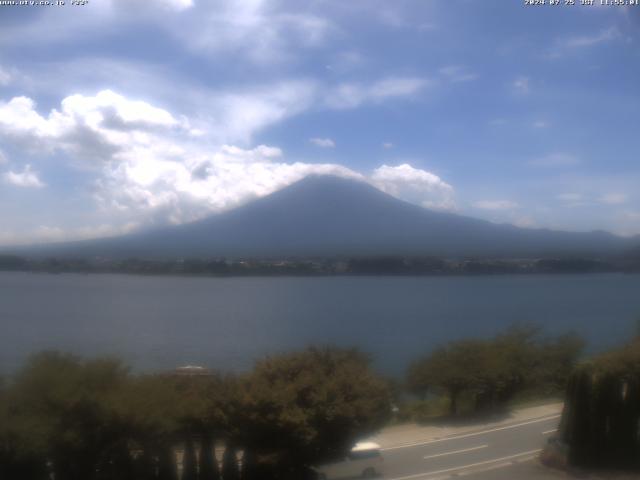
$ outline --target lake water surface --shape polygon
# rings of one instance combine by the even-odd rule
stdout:
[[[542,325],[551,333],[574,330],[582,334],[595,351],[625,342],[635,331],[636,319],[640,318],[640,275],[604,274],[592,275],[440,277],[385,277],[237,278],[155,277],[116,275],[0,273],[0,371],[10,372],[18,368],[29,354],[45,349],[59,349],[84,355],[117,354],[138,370],[159,370],[193,363],[233,371],[248,369],[254,360],[266,354],[322,343],[356,346],[371,354],[376,367],[384,373],[400,374],[410,361],[442,342],[463,337],[492,335],[515,322],[530,321]]]

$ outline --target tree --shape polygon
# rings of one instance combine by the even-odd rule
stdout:
[[[541,337],[539,328],[529,325],[517,325],[491,339],[471,339],[455,341],[436,349],[428,355],[414,362],[407,371],[407,382],[409,390],[423,397],[430,391],[444,393],[449,399],[451,416],[458,413],[459,398],[465,394],[473,399],[475,412],[501,410],[518,394],[530,388],[543,396],[564,390],[571,369],[580,356],[584,343],[578,335],[568,334],[549,339]]]
[[[637,428],[640,423],[640,341],[635,341],[624,348],[607,353],[581,365],[573,372],[567,392],[560,430],[561,438],[569,447],[569,460],[573,465],[640,469],[640,433]]]
[[[99,466],[115,462],[119,448],[126,436],[126,426],[119,418],[115,407],[117,395],[124,384],[128,370],[118,361],[109,359],[83,361],[73,356],[52,352],[46,352],[33,357],[18,375],[12,389],[12,413],[33,450],[39,452],[52,462],[54,473],[57,480],[88,480],[96,478],[101,474]]]
[[[177,478],[174,448],[178,445],[184,445],[183,467],[183,478],[194,478],[199,475],[202,480],[217,480],[219,476],[218,466],[213,455],[214,439],[225,434],[229,427],[229,414],[232,397],[229,393],[231,380],[207,370],[206,374],[180,374],[142,375],[130,378],[125,395],[122,396],[122,413],[131,427],[132,435],[137,447],[148,458],[143,463],[148,466],[139,468],[155,469],[154,464],[160,469],[160,477],[171,480]],[[200,447],[200,456],[195,455],[197,443]]]
[[[10,391],[3,378],[0,378],[0,478],[7,479],[17,478],[25,480],[44,480],[48,477],[46,469],[46,459],[42,452],[35,450],[21,424],[20,419],[16,419],[10,396]]]
[[[411,365],[409,371],[410,389],[423,395],[430,389],[443,392],[448,396],[450,405],[449,409],[451,416],[458,413],[458,401],[461,394],[466,391],[480,391],[483,386],[483,377],[488,371],[485,366],[487,359],[486,345],[484,341],[478,340],[464,340],[450,343],[446,346],[438,348],[431,353]]]
[[[390,413],[389,393],[385,382],[372,373],[368,366],[368,359],[358,351],[338,348],[310,348],[304,351],[270,357],[258,362],[253,371],[242,383],[241,397],[240,440],[243,446],[258,456],[274,458],[280,472],[301,478],[305,469],[311,465],[344,456],[358,438],[374,431],[382,425]]]
[[[251,449],[245,449],[242,460],[242,471],[241,480],[260,480],[260,473],[258,469],[258,460],[256,457],[255,452]]]
[[[200,442],[200,480],[218,480],[220,473],[213,453],[214,439],[227,435],[231,428],[231,413],[235,404],[234,392],[235,380],[231,376],[223,377],[212,370],[203,375],[175,375],[165,379],[177,394],[179,399],[174,406],[179,424],[179,436],[185,438],[185,455],[189,452],[183,461],[183,479],[196,478],[196,460],[193,448],[193,440],[197,438]]]
[[[227,443],[223,454],[222,465],[222,474],[223,480],[239,480],[240,476],[236,451],[235,446],[231,443]]]
[[[566,390],[569,378],[573,370],[581,356],[584,349],[585,343],[582,337],[574,333],[567,333],[546,341],[540,345],[538,358],[535,367],[536,376],[533,380],[544,392],[550,395],[563,394]]]
[[[215,446],[211,434],[206,433],[202,436],[200,449],[199,466],[200,480],[219,480],[220,476],[218,462],[214,450]]]
[[[118,404],[119,414],[129,427],[129,436],[135,447],[140,453],[137,463],[139,471],[138,475],[165,480],[177,480],[178,476],[173,446],[181,440],[179,434],[181,426],[179,415],[180,396],[165,375],[139,375],[129,377],[125,387],[121,393]]]

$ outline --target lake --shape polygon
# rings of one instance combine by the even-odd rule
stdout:
[[[155,277],[97,274],[90,275],[14,273],[0,272],[0,372],[14,372],[29,354],[45,349],[58,349],[89,356],[101,354],[117,354],[137,370],[160,370],[188,364],[203,365],[223,370],[240,371],[250,368],[255,359],[269,353],[328,343],[358,347],[372,355],[375,367],[386,374],[401,374],[410,361],[443,342],[464,337],[493,335],[515,322],[536,322],[552,333],[574,330],[585,336],[592,350],[600,350],[626,342],[635,331],[636,319],[640,318],[640,276],[623,274],[436,277],[261,277],[245,278]]]

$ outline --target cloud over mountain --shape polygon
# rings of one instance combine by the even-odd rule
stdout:
[[[93,197],[104,213],[115,219],[114,231],[120,231],[123,225],[188,222],[212,213],[229,209],[287,186],[310,174],[331,174],[349,178],[367,179],[379,188],[401,198],[437,208],[451,208],[453,204],[453,188],[434,174],[405,164],[395,167],[383,165],[370,174],[332,163],[309,163],[287,160],[280,148],[264,145],[249,148],[212,141],[208,131],[195,128],[189,118],[143,101],[130,99],[109,89],[92,96],[76,94],[67,97],[46,115],[39,112],[36,103],[28,97],[15,97],[0,105],[0,137],[18,149],[37,155],[47,155],[57,158],[72,168],[93,172]],[[290,85],[254,96],[223,94],[218,101],[228,108],[220,108],[218,123],[226,125],[226,136],[241,143],[257,129],[280,120],[283,116],[295,114],[300,107],[287,103],[296,89]],[[22,172],[9,172],[4,175],[8,182],[19,186],[41,187],[44,183],[27,164]],[[331,139],[312,139],[321,146],[335,145]],[[54,225],[43,225],[39,229],[49,237]],[[215,122],[205,128],[215,129]]]

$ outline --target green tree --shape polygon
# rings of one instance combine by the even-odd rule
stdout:
[[[0,377],[0,478],[5,479],[17,478],[27,480],[43,480],[47,478],[46,459],[41,451],[36,450],[15,415],[10,396],[9,386]]]
[[[583,353],[585,344],[584,340],[578,335],[574,333],[567,333],[554,338],[548,339],[539,346],[538,353],[537,363],[534,367],[536,375],[532,382],[546,394],[551,395],[564,394],[568,384],[568,380],[572,372]]]
[[[116,398],[125,382],[127,370],[119,361],[108,359],[83,361],[73,356],[52,352],[46,352],[33,357],[18,375],[12,389],[12,413],[31,447],[50,460],[57,480],[89,480],[101,476],[100,466],[112,463],[127,434],[127,427],[117,415]]]
[[[252,373],[243,382],[241,394],[240,442],[257,456],[274,458],[280,472],[303,478],[302,473],[309,465],[344,456],[358,438],[374,431],[384,423],[390,412],[390,397],[387,384],[369,369],[368,359],[356,350],[333,348],[310,348],[304,351],[270,357],[257,363]]]
[[[564,391],[569,373],[581,354],[584,343],[581,338],[571,333],[553,338],[542,338],[539,328],[529,325],[517,325],[491,339],[471,339],[455,341],[436,349],[428,355],[414,362],[407,371],[407,385],[411,391],[423,397],[429,392],[445,394],[450,401],[450,414],[455,415],[458,411],[459,399],[464,395],[472,399],[475,411],[487,410],[492,411],[502,409],[518,394],[528,390],[534,391],[539,395],[547,395]]]
[[[477,340],[464,340],[451,343],[445,346],[436,349],[429,355],[413,363],[409,369],[408,379],[411,391],[424,395],[429,390],[446,394],[449,399],[449,411],[452,416],[458,413],[458,405],[461,394],[465,392],[478,391],[482,388],[486,373],[484,365],[487,361],[485,341]]]

